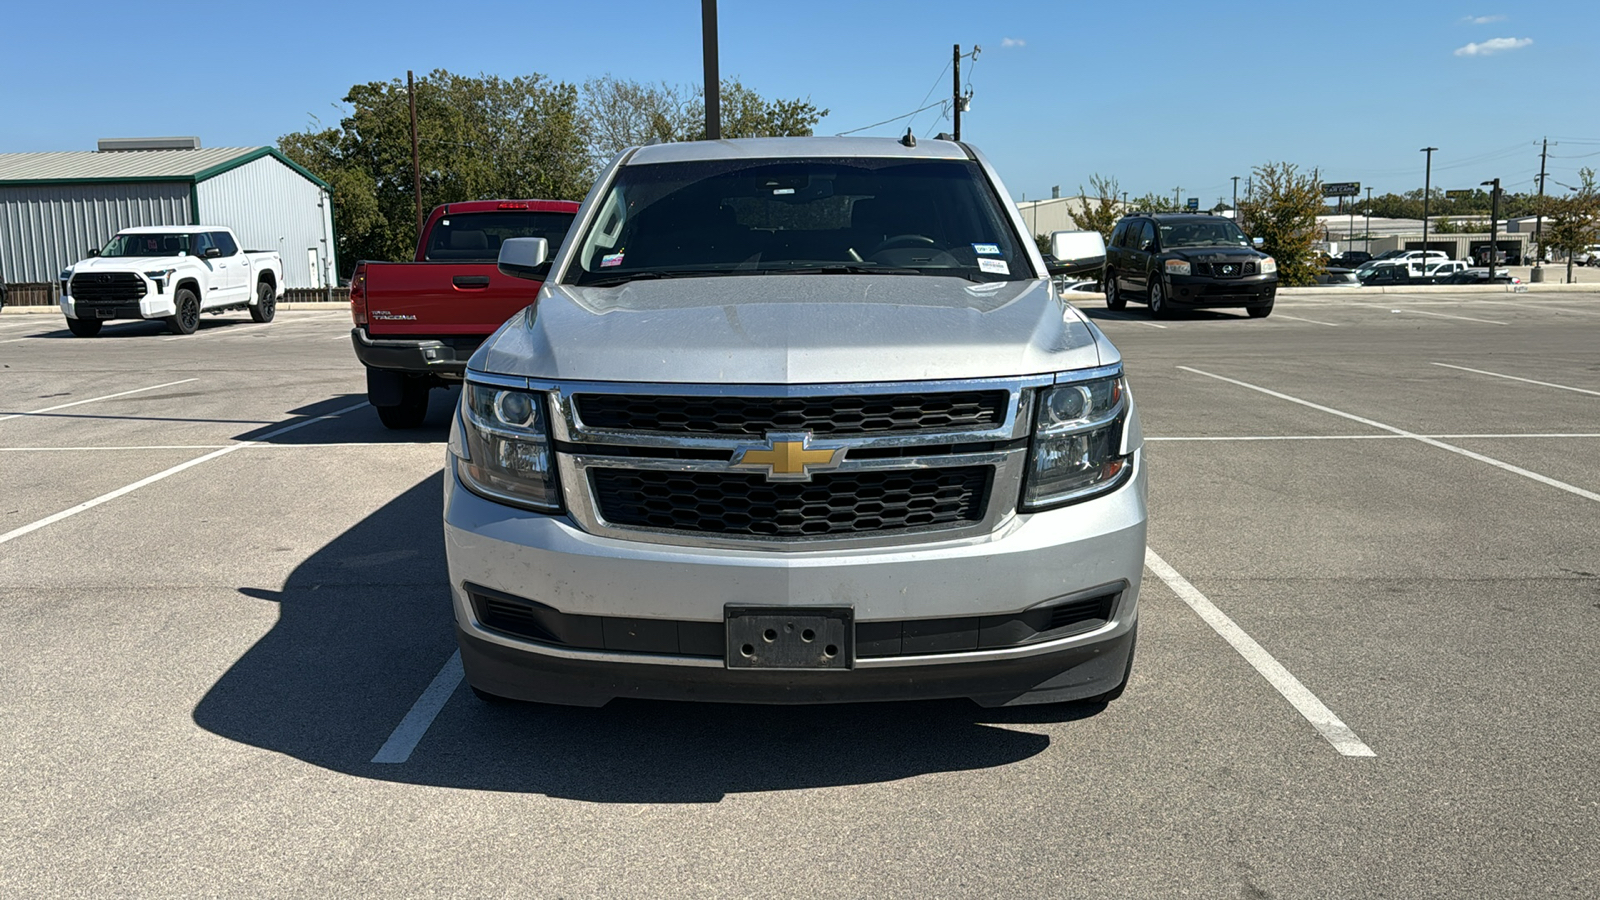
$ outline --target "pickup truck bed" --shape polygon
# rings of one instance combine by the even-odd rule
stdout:
[[[510,237],[544,237],[552,247],[559,246],[579,207],[574,201],[498,200],[447,204],[435,209],[426,222],[413,262],[363,262],[358,264],[351,286],[354,350],[367,370],[368,396],[384,423],[391,428],[418,427],[426,416],[429,390],[460,381],[470,356],[505,320],[534,301],[541,283],[505,276],[498,271],[495,261],[501,242]]]

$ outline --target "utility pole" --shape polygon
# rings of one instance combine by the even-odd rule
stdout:
[[[1370,186],[1366,188],[1367,196],[1367,204],[1365,209],[1364,240],[1364,250],[1370,254],[1370,225],[1371,211],[1372,189]]]
[[[720,85],[717,24],[717,0],[702,0],[703,59],[705,88],[705,123],[706,139],[713,141],[721,140],[720,115]]]
[[[961,56],[959,44],[955,44],[953,49],[952,70],[953,76],[952,99],[953,121],[953,137],[955,141],[961,141],[961,112],[960,79],[960,68]]]
[[[1429,197],[1431,189],[1431,154],[1439,149],[1431,146],[1423,148],[1419,151],[1427,154],[1424,195],[1423,200],[1424,207],[1423,214],[1423,239],[1422,246],[1424,266],[1425,271],[1426,255],[1428,248],[1428,219]]]
[[[1174,207],[1178,209],[1182,209],[1181,195],[1182,191],[1181,185],[1174,188]]]
[[[1239,221],[1238,204],[1238,198],[1237,183],[1240,176],[1231,176],[1233,191],[1233,195],[1232,212],[1235,223]]]
[[[1542,140],[1541,157],[1541,167],[1538,179],[1539,184],[1538,191],[1539,201],[1536,211],[1536,252],[1535,269],[1542,269],[1542,264],[1544,253],[1544,247],[1542,241],[1542,211],[1545,188],[1548,141],[1547,137]],[[1543,281],[1543,274],[1541,270],[1531,276],[1533,281]]]
[[[421,194],[420,160],[414,78],[412,70],[408,70],[407,78],[410,119],[410,133],[413,168],[416,229],[416,241],[420,243],[422,235],[424,221]]]

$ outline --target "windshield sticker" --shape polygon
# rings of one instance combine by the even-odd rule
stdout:
[[[1001,250],[997,244],[989,243],[975,243],[971,245],[976,254],[981,255],[997,256],[1001,255]]]
[[[600,263],[600,267],[613,267],[621,265],[624,259],[624,253],[620,252],[602,256]]]
[[[789,187],[791,188],[778,188],[773,191],[773,195],[791,195],[796,193],[795,188]]]
[[[984,258],[979,258],[977,261],[980,271],[985,273],[1007,275],[1009,274],[1009,267],[1007,262],[1003,260],[996,260]]]

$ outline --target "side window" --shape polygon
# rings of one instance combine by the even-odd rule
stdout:
[[[215,244],[220,250],[224,257],[232,256],[238,253],[238,247],[231,235],[225,232],[215,232],[210,235]]]
[[[1126,233],[1128,229],[1128,222],[1124,220],[1117,223],[1109,241],[1109,245],[1113,247],[1122,247],[1126,238]]]
[[[1154,248],[1155,238],[1155,231],[1153,223],[1147,220],[1142,223],[1140,235],[1138,240],[1137,249],[1144,251],[1149,251]]]
[[[208,249],[216,246],[210,233],[197,233],[191,236],[192,251],[194,255],[203,257]]]

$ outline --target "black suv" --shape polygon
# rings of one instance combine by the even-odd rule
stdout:
[[[1253,248],[1252,241],[1227,217],[1193,214],[1127,215],[1116,224],[1109,243],[1104,283],[1107,306],[1114,310],[1124,308],[1131,294],[1145,298],[1153,316],[1164,317],[1174,308],[1244,307],[1252,318],[1267,317],[1273,308],[1278,277],[1275,259]]]

